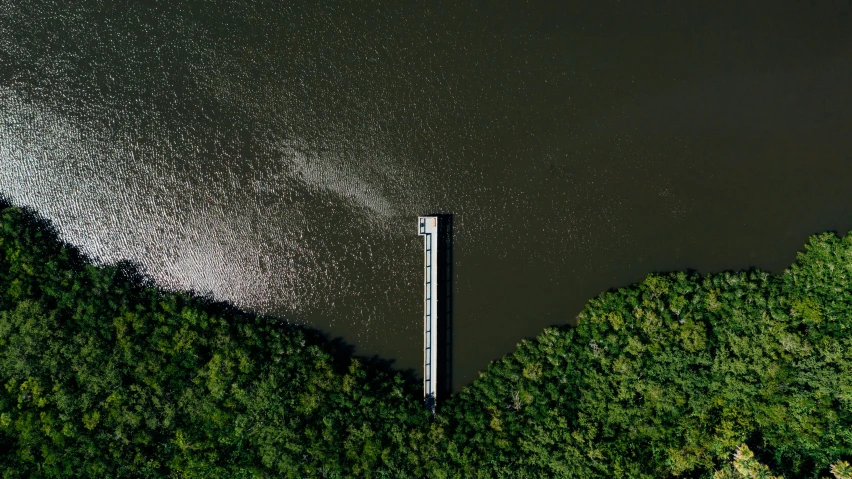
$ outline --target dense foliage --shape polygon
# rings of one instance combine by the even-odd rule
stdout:
[[[186,294],[161,291],[128,274],[126,267],[93,267],[72,248],[59,242],[49,226],[28,211],[0,205],[0,469],[4,477],[524,477],[655,477],[686,475],[693,477],[850,477],[852,438],[852,238],[826,234],[812,237],[794,265],[778,276],[756,271],[701,276],[683,273],[648,276],[642,283],[598,296],[587,304],[576,328],[552,328],[490,366],[477,381],[442,404],[434,420],[421,406],[419,386],[405,381],[401,375],[346,358],[318,336],[271,319],[253,316]]]
[[[466,477],[590,477],[656,477],[713,472],[742,442],[751,446],[765,464],[788,477],[814,476],[852,453],[852,237],[828,233],[812,237],[795,264],[779,276],[757,271],[700,276],[681,273],[648,276],[642,283],[598,296],[587,304],[575,329],[548,329],[534,341],[523,341],[516,352],[491,365],[478,381],[457,395],[438,420],[447,429],[441,448],[452,471]]]
[[[419,456],[398,454],[420,440],[418,432],[429,416],[413,398],[416,394],[399,375],[386,375],[352,360],[349,364],[335,364],[330,348],[301,331],[266,320],[219,308],[188,296],[135,286],[117,267],[93,267],[58,242],[45,226],[18,208],[7,208],[0,213],[0,405],[0,467],[6,477],[125,476],[157,477],[172,474],[195,477],[310,476],[342,471],[360,475],[382,470],[390,472],[417,467]]]

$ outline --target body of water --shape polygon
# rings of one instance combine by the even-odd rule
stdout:
[[[706,272],[755,266],[778,272],[791,262],[811,232],[852,229],[852,8],[849,1],[595,2],[229,2],[214,0],[184,7],[172,2],[66,2],[1,0],[0,5],[0,191],[16,204],[31,206],[55,222],[64,238],[101,262],[132,259],[163,286],[199,291],[248,309],[311,325],[356,346],[356,354],[377,355],[420,372],[422,357],[422,239],[417,236],[417,215],[449,212],[454,218],[454,379],[456,387],[471,382],[487,364],[548,325],[572,322],[587,300],[601,291],[639,281],[647,272],[690,268]]]

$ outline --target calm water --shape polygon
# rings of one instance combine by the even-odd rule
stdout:
[[[547,325],[571,322],[586,301],[600,291],[638,281],[649,271],[692,268],[705,272],[756,266],[777,272],[790,263],[809,234],[827,229],[852,230],[852,1],[658,2],[654,10],[643,2],[514,2],[481,2],[425,7],[422,2],[300,2],[206,2],[203,7],[181,8],[170,2],[48,2],[0,0],[0,190],[18,204],[32,206],[56,222],[63,236],[100,261],[135,260],[164,286],[202,291],[253,310],[309,324],[355,345],[359,354],[377,354],[420,372],[422,354],[421,293],[422,240],[416,235],[416,216],[427,213],[453,213],[455,226],[455,386],[471,382],[480,369]]]

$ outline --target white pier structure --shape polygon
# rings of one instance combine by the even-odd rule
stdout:
[[[427,407],[434,412],[436,394],[437,372],[437,357],[438,335],[437,327],[438,301],[438,216],[433,216],[419,217],[419,235],[424,236],[424,269],[425,273],[424,284],[424,398]]]

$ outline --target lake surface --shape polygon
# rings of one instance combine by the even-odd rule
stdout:
[[[197,290],[248,309],[308,324],[354,345],[358,354],[380,356],[419,373],[422,366],[422,239],[417,236],[417,215],[450,212],[454,220],[454,383],[457,388],[475,379],[478,371],[548,325],[572,322],[587,300],[602,291],[639,281],[647,272],[692,268],[702,272],[758,267],[778,272],[791,263],[811,232],[852,230],[852,2],[847,1],[597,2],[306,2],[209,2],[189,8],[166,2],[49,2],[0,0],[0,190],[16,204],[31,206],[55,222],[64,238],[104,263],[130,258],[165,287]]]

